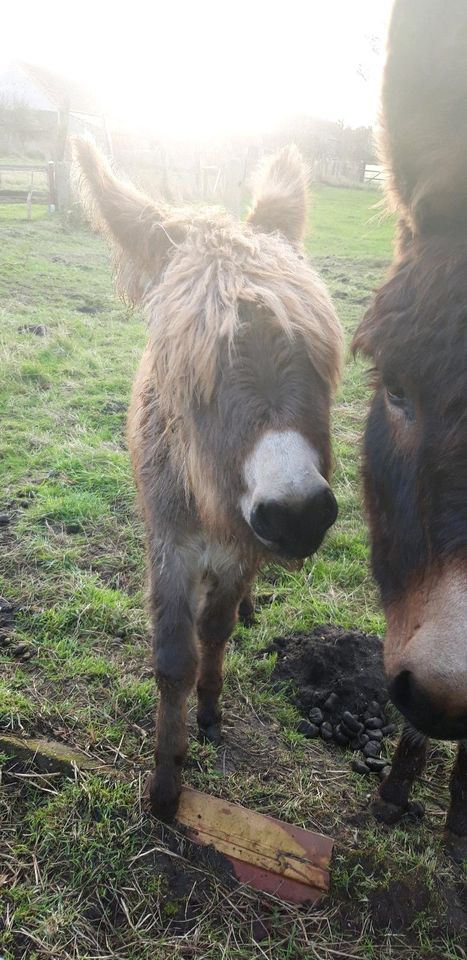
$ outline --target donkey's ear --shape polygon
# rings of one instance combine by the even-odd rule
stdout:
[[[354,333],[351,343],[351,351],[354,357],[359,353],[367,357],[372,357],[374,340],[376,325],[376,314],[373,303],[365,313]]]
[[[382,97],[382,156],[389,168],[391,192],[403,216],[414,234],[450,231],[467,219],[467,0],[396,0],[391,21]]]
[[[137,190],[131,183],[116,178],[107,161],[97,149],[87,140],[75,139],[73,144],[74,178],[77,183],[80,196],[91,223],[116,247],[119,278],[127,294],[134,300],[138,300],[147,281],[159,279],[170,252],[186,235],[186,227],[182,220],[170,216],[170,210],[164,203],[157,203]]]
[[[306,225],[308,170],[296,146],[289,146],[272,156],[259,171],[254,185],[253,206],[247,221],[260,231],[268,233],[279,232],[293,244],[299,244],[303,238]]]

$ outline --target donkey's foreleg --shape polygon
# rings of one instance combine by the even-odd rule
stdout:
[[[152,812],[158,817],[168,820],[175,816],[181,790],[182,766],[187,748],[187,699],[195,683],[198,660],[195,633],[194,609],[195,605],[195,586],[177,555],[165,549],[162,559],[158,557],[151,567],[151,601],[153,625],[153,649],[154,669],[159,691],[159,700],[156,722],[156,768],[150,782],[150,796]]]
[[[467,741],[461,741],[459,745],[456,759],[451,776],[450,786],[451,800],[447,817],[445,835],[448,849],[455,860],[467,860]]]
[[[417,816],[423,815],[424,810],[422,804],[409,802],[410,792],[414,783],[422,773],[426,762],[427,746],[427,737],[406,723],[394,755],[391,771],[382,783],[377,794],[372,803],[372,812],[376,818],[386,823],[395,823],[405,815],[410,814]]]
[[[238,614],[239,621],[245,626],[249,627],[253,625],[255,620],[255,607],[250,590],[249,588],[244,595],[239,605]]]
[[[231,634],[237,620],[239,605],[245,590],[245,584],[241,584],[236,587],[228,586],[222,583],[216,583],[209,591],[198,624],[201,660],[197,687],[198,699],[197,717],[199,730],[202,737],[217,745],[221,740],[221,711],[219,703],[223,685],[223,665],[226,643]]]

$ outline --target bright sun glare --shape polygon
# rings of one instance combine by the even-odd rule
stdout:
[[[0,68],[16,57],[78,79],[101,95],[112,117],[126,126],[140,127],[155,135],[199,137],[241,133],[260,134],[285,117],[306,114],[344,122],[349,125],[370,125],[376,119],[385,32],[392,0],[234,0],[191,0],[113,2],[109,0],[83,0],[78,4],[54,0],[25,0],[20,5],[8,4],[2,11],[2,32],[0,38]]]

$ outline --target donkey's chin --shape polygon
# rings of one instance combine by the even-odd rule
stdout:
[[[428,737],[432,739],[449,742],[467,741],[467,715],[457,717],[448,717],[442,714],[429,716],[427,713],[425,716],[409,711],[404,711],[405,716],[413,726]]]
[[[273,542],[262,537],[257,534],[250,525],[249,525],[255,539],[259,543],[264,547],[271,553],[276,553],[277,551],[276,545]]]
[[[457,742],[467,740],[467,715],[456,718],[452,718],[440,717],[438,722],[430,723],[427,724],[427,735],[434,739]]]
[[[250,524],[250,528],[257,542],[271,554],[278,559],[285,562],[299,564],[303,563],[305,559],[314,555],[320,547],[322,540],[306,546],[300,545],[287,544],[282,541],[274,541],[268,540],[259,535]]]

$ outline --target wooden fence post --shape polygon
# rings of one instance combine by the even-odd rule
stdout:
[[[59,211],[70,209],[71,203],[70,163],[62,161],[55,164],[55,194],[56,206]]]
[[[49,161],[47,167],[48,182],[49,194],[49,213],[54,213],[57,205],[56,196],[55,173],[55,166],[54,161]]]
[[[237,157],[233,157],[227,161],[225,168],[225,193],[223,202],[228,209],[233,213],[235,217],[239,217],[241,210],[241,195],[243,184],[243,177],[244,171],[241,159]]]

